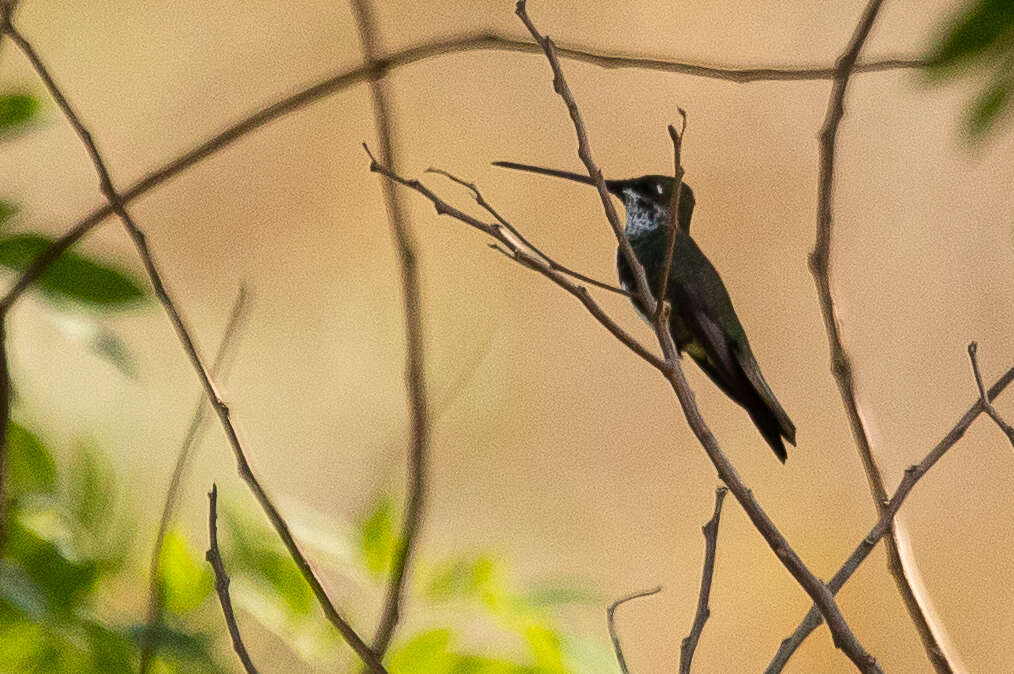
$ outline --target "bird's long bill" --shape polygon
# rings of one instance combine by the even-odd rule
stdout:
[[[506,168],[551,176],[565,179],[589,185],[594,185],[594,180],[589,176],[561,170],[553,169],[513,162],[501,161],[495,161],[493,165]],[[611,180],[605,181],[608,190],[613,194],[619,196],[617,181]]]

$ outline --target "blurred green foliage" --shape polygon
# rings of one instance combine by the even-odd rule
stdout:
[[[32,94],[22,93],[11,93],[0,93],[0,138],[7,135],[24,129],[34,120],[39,106],[38,101]]]
[[[980,140],[1003,120],[1009,120],[1014,82],[1014,0],[974,0],[947,21],[941,28],[941,34],[928,59],[927,71],[937,82],[972,76],[984,81],[983,87],[967,109],[964,122],[966,130],[971,139]]]
[[[56,452],[38,431],[13,421],[8,426],[7,487],[9,509],[0,564],[0,672],[134,672],[139,668],[142,642],[154,632],[158,643],[152,673],[233,671],[237,669],[213,587],[213,575],[194,542],[178,527],[168,530],[160,555],[156,585],[163,609],[151,631],[136,600],[149,592],[143,562],[148,540],[127,514],[131,505],[119,502],[116,478],[99,447],[79,442],[66,452]],[[391,674],[545,674],[613,672],[613,660],[602,639],[572,639],[557,627],[553,614],[563,605],[599,600],[578,589],[564,586],[517,591],[503,562],[490,554],[473,554],[429,562],[418,553],[403,611],[406,618],[388,656]],[[222,546],[242,629],[249,636],[271,633],[309,668],[353,672],[359,665],[330,624],[322,616],[310,589],[272,530],[251,515],[224,508]],[[143,285],[124,270],[73,252],[66,252],[49,267],[34,286],[59,312],[76,316],[67,333],[86,333],[90,347],[132,377],[135,367],[126,345],[108,328],[79,320],[139,306],[150,299]],[[395,499],[382,494],[344,536],[292,523],[304,543],[314,547],[314,561],[337,572],[342,583],[362,595],[361,605],[344,606],[356,625],[368,623],[368,608],[382,600],[398,538]],[[19,210],[13,202],[0,201],[0,266],[20,273],[54,241],[43,233],[6,231]],[[0,137],[30,127],[39,105],[31,94],[0,94]]]

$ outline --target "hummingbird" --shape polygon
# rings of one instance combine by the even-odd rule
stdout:
[[[744,409],[777,457],[784,463],[787,455],[783,439],[795,445],[795,426],[776,398],[763,376],[725,286],[713,265],[690,236],[690,223],[695,203],[693,192],[687,184],[681,182],[676,236],[666,295],[671,307],[669,330],[679,352],[688,354],[706,375],[730,398]],[[668,244],[670,215],[676,180],[670,176],[646,175],[637,178],[604,181],[608,191],[622,201],[626,212],[625,232],[638,260],[644,268],[650,288],[656,295],[660,289]],[[647,306],[637,295],[634,275],[622,252],[617,250],[617,268],[620,284],[633,295],[632,300],[641,317],[651,324],[655,306]],[[592,185],[594,180],[586,175],[512,162],[493,162],[497,166],[546,175]]]

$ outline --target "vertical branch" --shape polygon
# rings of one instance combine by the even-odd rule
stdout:
[[[718,530],[722,506],[728,489],[724,487],[718,487],[715,494],[715,505],[712,518],[701,528],[705,539],[705,556],[702,571],[702,579],[697,608],[691,631],[681,644],[680,674],[690,674],[694,653],[706,622],[710,616],[709,600],[716,558]]]
[[[689,425],[715,467],[721,480],[727,485],[754,525],[781,562],[809,596],[820,606],[820,611],[828,623],[835,645],[845,653],[858,669],[865,672],[881,672],[876,659],[862,646],[844,618],[827,586],[807,567],[761,506],[727,457],[702,415],[680,365],[676,348],[669,330],[657,321],[655,331],[666,358],[663,372],[675,393]],[[634,273],[637,284],[637,295],[645,306],[652,306],[652,297],[643,267],[636,258],[625,233],[620,225],[600,170],[592,158],[585,128],[576,103],[563,75],[552,41],[539,33],[527,14],[524,0],[517,0],[516,12],[534,38],[543,48],[554,74],[554,88],[566,104],[578,139],[578,153],[598,191],[608,220],[618,239],[621,253]]]
[[[402,530],[393,555],[390,577],[381,615],[372,645],[378,658],[383,658],[400,618],[400,609],[408,570],[421,523],[427,484],[427,457],[429,441],[429,428],[427,394],[424,376],[424,348],[420,281],[418,272],[416,246],[409,223],[395,186],[390,181],[381,181],[389,221],[400,263],[407,348],[406,361],[406,379],[412,419],[411,427],[412,437],[408,465],[407,491]],[[381,69],[370,80],[376,126],[380,141],[380,152],[385,164],[393,167],[395,163],[390,106],[383,78],[387,69]],[[351,0],[367,66],[378,63],[380,58],[375,17],[369,0]]]
[[[53,79],[34,48],[11,23],[9,10],[0,17],[0,27],[25,54],[59,108],[83,143],[99,176],[100,188],[111,209],[120,219],[134,243],[155,293],[167,314],[185,352],[200,380],[207,396],[219,419],[235,457],[240,477],[248,484],[318,601],[326,617],[373,672],[386,672],[381,662],[336,608],[296,542],[287,524],[259,482],[248,461],[228,406],[218,391],[218,387],[204,363],[188,328],[166,286],[147,243],[145,235],[127,211],[122,197],[114,187],[106,165],[90,133]]]
[[[257,670],[246,649],[239,630],[229,593],[230,580],[227,574],[219,549],[217,533],[217,486],[213,484],[212,489],[208,494],[209,502],[209,548],[206,553],[206,559],[213,569],[215,578],[215,587],[229,632],[232,640],[234,650],[241,661],[245,670],[249,674],[256,674]]]
[[[661,592],[663,587],[659,586],[649,590],[640,591],[616,600],[607,608],[607,626],[618,663],[622,674],[630,674],[623,652],[620,638],[615,623],[615,612],[620,605],[635,599],[651,596]]]
[[[870,0],[844,52],[837,62],[826,115],[819,139],[819,169],[816,243],[810,258],[810,268],[816,284],[829,345],[832,368],[868,482],[871,494],[879,514],[883,514],[889,497],[859,406],[851,360],[844,347],[830,284],[830,258],[833,223],[834,168],[837,132],[844,113],[844,100],[850,77],[862,48],[878,15],[883,0]],[[891,530],[885,541],[889,571],[904,601],[907,610],[919,634],[928,657],[937,673],[949,673],[954,669],[944,648],[943,627],[931,621],[928,608],[929,598],[919,594],[913,581],[915,561],[908,558],[909,551],[899,545],[902,522],[893,519]]]
[[[669,125],[668,129],[674,150],[674,173],[675,183],[671,206],[666,252],[660,278],[658,279],[659,287],[654,318],[656,330],[663,328],[662,320],[663,308],[666,299],[674,252],[678,224],[678,217],[684,172],[681,161],[682,143],[686,127],[686,112],[681,108],[677,108],[682,119],[682,128],[678,133],[673,125]]]
[[[172,476],[168,487],[149,565],[149,592],[145,631],[143,635],[140,668],[141,673],[147,672],[159,645],[159,627],[163,617],[162,589],[160,581],[161,557],[164,540],[175,513],[184,474],[192,447],[197,444],[205,425],[207,413],[207,396],[202,393],[180,447]],[[229,315],[220,345],[211,368],[212,377],[218,375],[223,368],[228,353],[244,317],[248,294],[245,286],[241,286]]]

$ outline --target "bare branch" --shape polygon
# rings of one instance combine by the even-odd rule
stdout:
[[[212,489],[209,493],[209,548],[206,553],[206,559],[213,569],[215,577],[215,587],[233,645],[234,650],[242,663],[245,670],[249,674],[256,674],[257,670],[248,653],[242,640],[229,593],[230,580],[227,574],[219,549],[217,534],[217,485],[213,484]]]
[[[1013,447],[1014,445],[1014,427],[1007,423],[995,408],[992,403],[989,395],[985,388],[979,366],[977,355],[978,344],[974,341],[968,345],[968,352],[973,372],[973,374],[980,396],[981,405],[984,410],[1005,434]]]
[[[127,211],[122,197],[114,187],[107,168],[90,134],[53,79],[33,47],[10,22],[8,14],[3,29],[26,55],[60,109],[84,144],[99,176],[101,190],[109,203],[109,207],[121,220],[134,243],[156,295],[166,312],[188,357],[200,380],[210,401],[218,416],[236,458],[240,475],[248,484],[314,593],[328,619],[363,660],[376,672],[386,671],[370,649],[337,610],[296,543],[286,523],[258,481],[247,459],[227,405],[219,393],[217,386],[203,362],[188,328],[166,287],[142,232]],[[67,248],[57,243],[39,257],[49,257],[52,250],[59,250],[53,260]],[[15,287],[37,266],[34,262]],[[0,313],[11,305],[0,302]]]
[[[530,253],[519,245],[507,232],[518,231],[514,228],[508,229],[499,223],[486,223],[452,206],[419,181],[402,177],[376,159],[364,143],[363,147],[371,161],[370,170],[419,193],[433,204],[438,215],[447,215],[484,233],[498,241],[500,245],[491,244],[492,248],[525,267],[541,274],[580,300],[592,315],[619,340],[636,354],[657,369],[665,371],[667,367],[665,362],[640,343],[609,316],[591,296],[587,289],[572,282],[567,275],[550,267],[542,257]]]
[[[575,271],[557,262],[529,240],[486,201],[474,183],[465,180],[447,171],[431,167],[424,172],[441,175],[462,186],[469,190],[477,204],[491,215],[505,228],[509,231],[528,249],[539,256],[553,269],[585,283],[630,298],[631,294],[629,291],[595,279]]]
[[[702,579],[697,608],[690,633],[681,643],[680,674],[689,674],[695,650],[706,622],[710,616],[709,601],[716,557],[718,530],[722,506],[725,497],[728,490],[724,487],[718,487],[715,494],[715,505],[712,518],[701,528],[705,539],[705,555],[702,572]]]
[[[180,447],[166,495],[149,566],[149,592],[145,631],[142,638],[140,672],[148,672],[159,643],[159,629],[163,616],[162,588],[160,582],[161,558],[165,537],[175,514],[184,474],[192,448],[197,444],[205,427],[207,412],[207,397],[202,393]],[[212,376],[220,375],[231,346],[235,345],[246,310],[248,294],[245,286],[241,286],[231,309],[219,348],[211,368]]]
[[[844,346],[830,284],[830,257],[833,228],[833,212],[834,168],[837,132],[844,113],[844,100],[849,81],[859,55],[877,17],[883,0],[870,0],[845,50],[837,62],[826,115],[820,135],[816,243],[810,258],[810,268],[815,281],[830,349],[831,369],[837,383],[878,514],[883,514],[888,496],[882,473],[874,454],[871,441],[860,411],[851,360]],[[886,544],[888,568],[922,641],[928,657],[939,674],[952,673],[953,667],[946,652],[942,626],[933,623],[926,605],[930,598],[920,596],[912,579],[914,560],[910,560],[899,544],[899,531],[903,531],[903,523],[894,519]]]
[[[880,672],[875,659],[864,649],[847,624],[828,589],[805,565],[753,496],[752,492],[741,479],[703,418],[680,365],[677,350],[667,326],[656,323],[655,331],[666,359],[666,367],[663,371],[679,400],[688,423],[718,472],[720,479],[727,485],[778,558],[803,588],[818,604],[830,627],[835,645],[845,653],[862,672]],[[606,215],[619,243],[621,253],[634,273],[637,287],[636,299],[648,307],[654,306],[643,268],[637,260],[618,219],[600,171],[592,159],[586,132],[578,108],[566,82],[551,40],[540,34],[526,13],[525,0],[518,0],[516,11],[534,38],[543,48],[554,74],[554,88],[564,101],[573,122],[578,141],[578,152],[598,190]]]
[[[972,423],[984,410],[981,397],[972,405],[947,434],[927,455],[920,463],[909,467],[897,489],[885,508],[879,520],[833,577],[828,585],[831,592],[837,593],[872,551],[879,540],[889,532],[892,521],[904,501],[915,485],[963,436]],[[790,637],[786,638],[765,671],[768,674],[776,674],[782,670],[794,652],[822,621],[821,615],[814,606],[808,613]],[[993,384],[986,395],[992,401],[1014,380],[1014,368],[1011,368]]]
[[[427,485],[427,469],[429,430],[427,394],[424,376],[424,348],[420,283],[416,259],[416,246],[409,223],[394,185],[388,181],[381,181],[389,220],[400,263],[407,347],[406,362],[406,380],[412,414],[412,447],[409,455],[407,496],[402,531],[394,549],[389,583],[380,619],[373,641],[373,649],[379,659],[383,658],[399,620],[406,576],[421,524]],[[393,134],[388,94],[383,79],[376,77],[370,81],[376,127],[380,140],[381,155],[388,166],[395,166]],[[351,0],[367,66],[377,63],[380,58],[375,17],[369,0]]]
[[[361,82],[381,77],[391,70],[436,57],[470,51],[493,50],[528,53],[542,53],[541,46],[496,33],[479,32],[421,44],[395,52],[374,63],[344,70],[264,107],[230,126],[223,131],[166,163],[119,193],[125,205],[268,123]],[[829,67],[801,68],[746,68],[705,66],[661,59],[644,59],[632,56],[599,54],[584,48],[559,48],[559,52],[563,57],[607,68],[633,68],[727,80],[733,82],[826,80],[833,77],[834,69]],[[48,267],[95,226],[115,212],[111,205],[96,209],[79,221],[34,260],[0,301],[0,313],[5,312]],[[926,63],[917,59],[892,58],[855,67],[854,72],[878,72],[922,67]],[[0,37],[7,33],[0,29]]]
[[[673,259],[678,224],[678,216],[684,172],[681,161],[682,143],[686,128],[686,113],[682,108],[678,108],[682,121],[681,131],[677,132],[674,126],[669,125],[668,129],[674,148],[674,175],[675,179],[674,194],[672,200],[666,251],[661,275],[658,281],[659,287],[654,318],[657,331],[667,327],[667,323],[662,322],[663,305],[666,300]]]
[[[660,593],[663,587],[659,586],[652,589],[640,591],[623,597],[613,602],[607,609],[607,625],[617,660],[622,673],[625,674],[630,674],[629,669],[624,656],[620,639],[615,623],[615,613],[618,607],[625,603],[635,599],[651,596]]]

